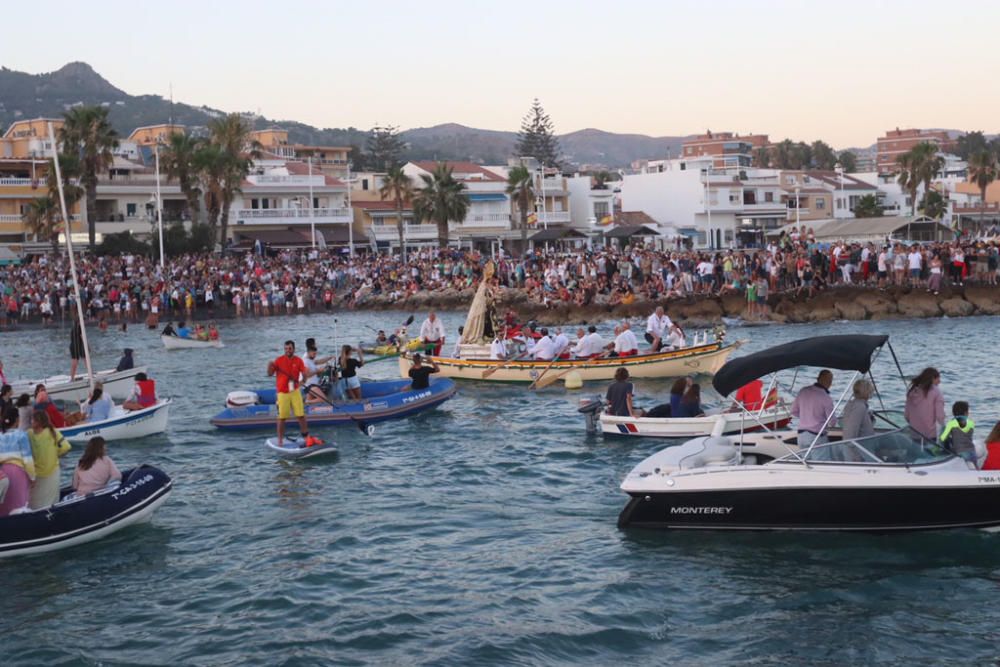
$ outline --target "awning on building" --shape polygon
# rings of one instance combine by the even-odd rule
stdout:
[[[15,253],[7,247],[0,246],[0,265],[11,265],[20,264],[21,258]]]
[[[311,239],[308,231],[296,230],[261,230],[245,231],[241,230],[237,233],[238,245],[251,246],[258,240],[263,244],[269,244],[276,247],[299,247],[311,245]]]
[[[507,197],[504,193],[474,193],[466,195],[470,201],[506,201]]]
[[[660,236],[659,232],[645,225],[635,225],[633,226],[620,226],[604,233],[605,238],[630,238],[634,236]]]
[[[564,227],[555,227],[541,230],[530,236],[529,240],[533,242],[543,242],[573,239],[587,239],[587,235],[575,229]]]

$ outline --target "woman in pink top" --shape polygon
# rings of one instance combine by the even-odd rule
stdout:
[[[106,454],[106,444],[104,438],[97,436],[89,440],[85,451],[77,465],[73,477],[73,487],[77,495],[82,496],[105,487],[112,480],[121,478],[121,474],[114,462]]]
[[[910,427],[930,440],[936,440],[938,434],[946,421],[943,396],[938,386],[940,382],[940,373],[934,368],[928,367],[923,370],[912,382],[907,393],[904,414],[906,420]]]

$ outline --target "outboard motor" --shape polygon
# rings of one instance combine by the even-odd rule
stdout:
[[[585,415],[586,423],[586,430],[588,434],[594,434],[599,432],[598,424],[599,416],[603,410],[605,404],[603,399],[599,396],[592,399],[581,398],[578,412]]]

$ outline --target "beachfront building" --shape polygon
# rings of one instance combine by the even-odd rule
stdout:
[[[781,171],[782,199],[786,204],[788,221],[799,220],[806,222],[829,219],[845,219],[854,217],[854,210],[861,198],[868,195],[878,196],[878,188],[871,184],[853,175],[841,172],[817,170],[785,170]]]
[[[615,210],[620,207],[620,181],[606,182],[599,186],[591,175],[584,174],[565,179],[569,193],[569,199],[571,226],[587,233],[597,233],[598,229],[612,223]]]
[[[280,128],[270,128],[253,132],[251,136],[260,144],[264,159],[282,159],[306,162],[310,161],[316,171],[342,181],[350,177],[349,155],[351,147],[302,144],[289,142],[288,131]]]
[[[96,228],[99,243],[103,235],[127,232],[139,237],[150,237],[157,233],[156,197],[157,179],[153,158],[149,156],[149,165],[141,161],[143,153],[151,150],[151,146],[143,146],[143,151],[137,153],[139,159],[131,160],[123,157],[122,152],[128,153],[131,147],[127,146],[114,155],[111,167],[98,175],[96,216]],[[176,181],[171,181],[161,172],[160,181],[160,192],[163,210],[162,216],[164,225],[189,219],[185,197]],[[135,143],[135,152],[140,150]]]
[[[365,243],[372,251],[398,253],[400,247],[398,224],[399,213],[392,198],[382,200],[381,194],[384,172],[360,172],[352,174],[351,185],[351,202],[354,225],[354,234],[360,243]],[[412,201],[404,200],[402,214],[404,242],[408,251],[437,245],[437,225],[415,220],[412,208]]]
[[[768,135],[761,135],[751,134],[742,136],[732,132],[714,132],[708,131],[704,134],[695,136],[684,141],[681,150],[681,158],[688,160],[706,157],[712,157],[712,168],[719,169],[741,167],[751,167],[754,163],[754,156],[759,149],[764,148],[770,144]]]
[[[924,142],[929,142],[937,145],[940,152],[948,153],[953,150],[955,143],[946,130],[911,129],[897,129],[887,131],[885,136],[877,138],[876,159],[876,171],[881,179],[891,179],[898,169],[897,159],[903,154],[909,151],[918,144]]]
[[[352,247],[355,241],[352,226],[354,216],[350,204],[347,184],[305,162],[286,159],[262,159],[254,162],[251,172],[244,181],[230,212],[230,230],[233,242],[242,246],[252,245],[257,241],[273,247],[301,247],[313,244],[312,228],[316,230],[315,242],[317,246],[331,246]]]
[[[506,178],[498,173],[471,162],[459,161],[446,161],[445,165],[452,170],[453,178],[465,186],[464,194],[470,199],[466,220],[449,222],[449,237],[451,242],[468,247],[476,247],[489,251],[520,238],[520,230],[515,227],[512,221],[512,208],[510,198],[506,193]],[[411,161],[404,165],[403,170],[411,180],[415,190],[424,187],[422,176],[431,176],[438,163],[433,161]]]

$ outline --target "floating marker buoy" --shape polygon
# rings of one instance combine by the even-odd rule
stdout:
[[[569,372],[564,379],[565,389],[580,389],[583,385],[582,377],[578,370]]]

